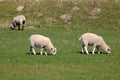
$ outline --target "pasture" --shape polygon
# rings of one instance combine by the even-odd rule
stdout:
[[[30,30],[30,29],[23,31],[12,31],[8,29],[0,29],[0,38],[1,36],[0,45],[1,43],[0,51],[1,49],[0,56],[0,78],[3,80],[14,80],[18,79],[27,80],[33,79],[40,80],[38,79],[47,80],[60,80],[62,79],[67,80],[71,80],[75,79],[78,80],[82,79],[87,80],[104,80],[102,79],[109,80],[119,80],[120,78],[119,79],[120,73],[119,75],[120,69],[119,71],[120,61],[119,57],[120,55],[120,48],[119,46],[120,42],[118,36],[119,38],[119,30],[113,31],[115,30],[87,30],[90,32],[94,32],[100,34],[102,33],[102,36],[105,37],[105,41],[108,43],[112,50],[111,54],[102,54],[96,55],[98,54],[92,55],[93,54],[87,55],[81,54],[81,43],[78,39],[80,35],[81,34],[85,32],[86,31],[80,30],[69,30],[59,29],[55,28],[57,29],[35,30]],[[28,39],[31,34],[42,34],[48,36],[52,39],[53,43],[57,49],[57,53],[55,56],[49,55],[48,56],[42,55],[42,56],[38,54],[39,55],[33,56],[35,55],[29,55],[29,44]],[[39,49],[36,49],[38,53],[39,53]]]
[[[70,2],[66,0],[65,2],[60,1],[62,3],[56,7],[60,7],[59,9],[55,8],[55,4],[59,4],[59,1],[58,2],[45,0],[46,2],[45,4],[43,0],[41,6],[39,2],[31,4],[33,7],[30,6],[30,4],[27,4],[27,0],[24,2],[18,1],[18,2],[15,0],[12,6],[12,1],[6,0],[5,2],[1,2],[0,5],[0,11],[5,13],[0,13],[0,18],[1,16],[0,23],[0,79],[3,80],[119,80],[120,78],[120,68],[119,70],[120,62],[120,57],[119,59],[120,53],[120,34],[119,36],[120,31],[119,27],[116,24],[117,20],[120,18],[117,14],[120,12],[119,7],[119,1],[118,3],[110,2],[107,0],[108,2],[102,2],[102,0],[99,0],[92,5],[87,3],[86,0],[81,3],[80,4],[78,0],[74,0],[78,2],[77,6],[79,6],[80,10],[80,11],[72,13],[74,17],[73,17],[71,21],[71,24],[67,24],[60,20],[58,16],[67,12],[66,10],[70,8],[74,5],[73,4],[74,1]],[[92,55],[93,54],[86,55],[81,53],[81,42],[78,40],[81,34],[82,34],[86,32],[90,32],[95,33],[102,36],[107,44],[111,47],[111,54],[106,54],[104,53]],[[28,38],[33,34],[39,34],[50,37],[54,45],[57,49],[57,53],[55,56],[49,55],[48,56],[42,55],[39,54],[40,50],[39,48],[36,48],[37,55],[30,55],[29,52],[29,45]],[[10,30],[8,26],[9,26],[11,18],[18,14],[22,14],[26,15],[27,19],[26,26],[24,31],[14,30]],[[99,14],[101,18],[92,20],[85,17],[92,8],[96,7],[96,6],[101,8],[103,9],[103,13]],[[17,6],[22,4],[26,6],[25,10],[21,12],[14,11],[14,10]],[[44,15],[41,17],[34,16],[40,12],[43,12]],[[29,29],[28,26],[32,26],[31,25],[36,27],[33,29]],[[49,5],[47,4],[53,4],[49,6],[49,8],[44,5]],[[89,47],[89,52],[92,48],[93,47]],[[28,3],[32,3],[29,0],[28,1]],[[110,3],[109,6],[105,4]],[[59,6],[65,4],[65,5],[61,7]],[[53,22],[53,17],[55,20],[55,22]],[[7,7],[11,6],[11,8]],[[44,7],[45,9],[42,8]]]

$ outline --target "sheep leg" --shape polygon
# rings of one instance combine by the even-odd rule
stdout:
[[[34,47],[33,49],[32,47],[32,51],[35,56],[36,54]]]
[[[96,47],[97,49],[98,54],[100,54],[100,52],[99,47]]]
[[[85,51],[84,46],[83,44],[82,46],[82,53],[84,54]]]
[[[16,26],[17,25],[13,22],[12,21],[12,25],[11,29],[14,30]]]
[[[32,54],[32,47],[30,47],[30,54]]]
[[[94,45],[92,53],[93,55],[95,52],[96,47]]]
[[[43,52],[43,48],[41,48],[41,51],[40,53],[42,56]]]
[[[36,55],[36,53],[33,47],[30,47],[30,54],[34,53],[32,54]]]
[[[18,30],[20,30],[20,25],[18,25]]]
[[[47,57],[47,52],[45,50],[45,54]]]
[[[88,55],[89,53],[87,49],[87,46],[84,46],[85,51]]]
[[[47,54],[46,49],[44,47],[45,53],[46,56]]]
[[[24,24],[22,27],[22,30],[24,30]]]
[[[82,46],[82,52],[84,55],[84,48]]]

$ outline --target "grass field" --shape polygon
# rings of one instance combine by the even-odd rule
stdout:
[[[116,24],[117,20],[120,18],[118,13],[120,12],[119,7],[119,1],[118,3],[110,2],[107,0],[108,2],[102,2],[102,0],[97,0],[100,2],[95,2],[95,4],[93,5],[89,4],[85,1],[79,3],[79,0],[74,0],[78,2],[77,6],[81,7],[80,8],[80,11],[73,13],[74,16],[72,20],[71,19],[71,24],[69,25],[65,23],[58,18],[58,16],[67,12],[66,10],[72,8],[70,7],[74,5],[72,0],[72,3],[66,0],[65,2],[60,1],[61,5],[65,4],[62,8],[56,9],[58,8],[54,8],[56,3],[57,5],[58,3],[59,2],[52,1],[40,2],[31,4],[31,5],[35,7],[30,7],[30,4],[28,4],[26,0],[26,2],[22,2],[18,0],[18,2],[15,0],[12,6],[12,1],[10,1],[6,0],[5,2],[1,2],[0,5],[0,11],[5,13],[0,13],[0,18],[1,16],[0,23],[0,79],[3,80],[58,80],[120,80],[120,68],[119,70],[120,62],[120,57],[119,59],[120,53],[120,34],[119,36],[120,31],[119,27]],[[102,36],[106,42],[111,48],[111,54],[104,54],[104,53],[97,55],[99,54],[91,55],[93,54],[87,55],[81,54],[81,42],[78,40],[81,34],[85,33],[86,32],[92,32]],[[33,34],[41,34],[50,37],[54,45],[57,49],[57,53],[55,56],[49,55],[48,56],[42,55],[29,55],[29,45],[28,38]],[[23,14],[27,16],[27,21],[26,26],[24,31],[12,30],[8,28],[11,18],[18,14]],[[85,18],[86,14],[94,7],[99,7],[103,9],[103,13],[99,14],[101,18],[93,20]],[[26,7],[24,11],[20,12],[14,11],[15,7],[22,4],[26,6]],[[44,16],[39,18],[34,15],[40,12],[43,12]],[[31,25],[35,26],[35,29],[28,29],[27,26],[31,26]],[[57,22],[53,23],[52,23],[51,19],[55,18]],[[35,52],[39,53],[40,51],[37,47]],[[49,5],[49,8],[44,6]],[[91,47],[88,49],[91,50]],[[11,6],[11,8],[7,7]],[[108,4],[109,3],[109,5],[105,5]],[[42,3],[41,5],[39,4]],[[48,4],[53,4],[51,5]],[[45,9],[42,8],[44,7]]]

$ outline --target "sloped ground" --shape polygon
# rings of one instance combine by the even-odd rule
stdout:
[[[80,28],[80,29],[87,28],[96,28],[118,29],[119,26],[117,24],[119,20],[120,16],[119,15],[120,12],[119,7],[120,7],[119,5],[120,1],[116,0],[95,0],[74,0],[75,1],[69,0],[6,0],[2,2],[0,2],[0,12],[1,10],[0,17],[1,17],[0,22],[1,26],[0,27],[9,27],[10,24],[12,19],[14,16],[22,14],[26,16],[27,19],[26,28],[29,26],[34,26],[37,28],[51,27],[66,28],[66,29],[73,28],[75,29]],[[95,19],[89,19],[88,16],[89,16],[91,12],[94,8],[98,8],[102,11],[98,15],[99,18]],[[60,16],[65,14],[70,14],[72,15],[70,19],[69,19],[67,23],[62,19],[61,20]],[[24,6],[23,10],[19,11],[16,10],[18,6]],[[79,10],[71,12],[71,10],[74,6],[75,7],[79,8]]]
[[[71,0],[61,0],[57,1],[43,0],[40,1],[36,0],[5,0],[1,2],[0,3],[0,79],[3,80],[120,80],[120,68],[119,70],[120,62],[119,54],[120,52],[120,41],[119,34],[120,32],[119,27],[117,24],[117,20],[118,22],[120,17],[119,14],[120,12],[119,7],[120,9],[119,0],[117,3],[113,0],[89,0],[93,2],[88,2],[88,0]],[[81,34],[85,33],[86,32],[92,32],[102,36],[105,40],[107,44],[111,47],[111,54],[107,54],[101,53],[99,56],[98,54],[92,55],[93,54],[87,55],[81,54],[81,42],[78,40]],[[54,56],[49,55],[47,56],[43,55],[39,55],[40,50],[36,47],[36,52],[39,54],[35,56],[33,55],[29,55],[29,44],[28,39],[31,34],[41,34],[50,37],[53,43],[57,49],[57,54]],[[11,19],[15,16],[21,14],[22,14],[26,16],[27,20],[26,26],[24,31],[13,30],[9,30],[9,24],[11,23]],[[102,11],[96,16],[100,17],[95,19],[88,18],[91,12],[94,8],[98,8]],[[67,22],[60,18],[61,15],[69,14],[70,12],[70,16],[67,17]],[[25,8],[21,11],[17,11],[16,8],[21,5]],[[74,11],[71,11],[76,5],[78,9]],[[33,26],[36,28],[34,29],[28,29],[29,26]],[[88,49],[91,50],[92,46]]]

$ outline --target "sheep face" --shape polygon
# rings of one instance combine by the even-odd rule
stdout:
[[[12,23],[10,27],[11,30],[15,29],[15,27]]]
[[[51,48],[50,52],[51,52],[52,55],[55,55],[57,51],[56,48]]]
[[[110,52],[111,54],[110,49],[111,48],[106,48],[105,51],[105,52],[109,54]]]
[[[13,30],[15,28],[11,26],[10,25],[10,29]]]

